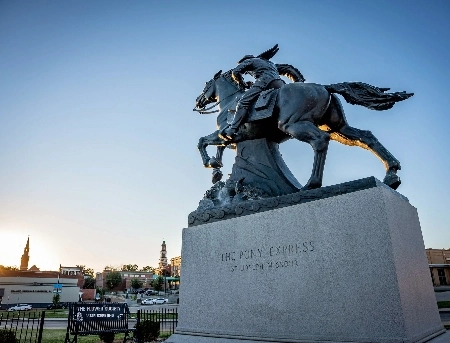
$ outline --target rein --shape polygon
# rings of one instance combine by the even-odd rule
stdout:
[[[219,112],[219,110],[212,111],[208,111],[210,110],[217,106],[223,101],[227,99],[232,96],[241,91],[241,89],[238,89],[238,90],[231,94],[226,97],[213,105],[207,108],[205,108],[205,106],[200,109],[198,109],[194,108],[193,111],[195,111],[201,114],[209,114]],[[201,94],[204,95],[205,92]]]

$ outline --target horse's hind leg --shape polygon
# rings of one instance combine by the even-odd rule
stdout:
[[[359,146],[372,152],[382,161],[385,166],[386,171],[386,175],[383,182],[395,190],[401,184],[401,180],[397,175],[397,170],[401,169],[400,163],[378,140],[372,133],[371,131],[360,130],[345,124],[338,131],[331,134],[331,138],[347,145],[354,145]]]
[[[311,189],[318,188],[322,186],[323,173],[327,151],[330,137],[328,133],[322,131],[310,122],[306,121],[302,122],[296,122],[292,124],[288,123],[279,126],[282,131],[301,141],[309,143],[314,151],[314,161],[312,173],[310,178],[306,184],[302,189]]]

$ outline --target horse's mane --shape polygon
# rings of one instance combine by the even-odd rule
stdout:
[[[245,89],[240,86],[232,77],[232,69],[228,71],[221,74],[224,78],[224,79],[234,86],[235,88],[240,90],[245,91]]]

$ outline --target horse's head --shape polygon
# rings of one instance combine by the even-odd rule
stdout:
[[[197,97],[196,102],[196,108],[194,109],[201,110],[205,108],[205,106],[209,104],[217,101],[217,96],[216,92],[215,81],[220,77],[222,70],[219,71],[219,72],[214,75],[213,79],[212,79],[206,83],[204,88],[201,94]]]

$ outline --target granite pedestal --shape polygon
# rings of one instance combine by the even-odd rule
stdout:
[[[167,343],[212,343],[295,342],[364,342],[383,343],[430,342],[437,343],[450,342],[449,336],[441,323],[431,282],[417,211],[404,197],[376,180],[371,187],[317,200],[190,227],[183,230],[182,259],[183,263],[178,326],[175,334],[168,339]]]

